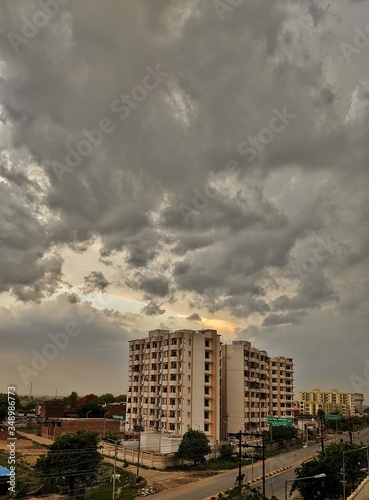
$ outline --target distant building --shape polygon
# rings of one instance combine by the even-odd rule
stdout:
[[[58,402],[47,402],[47,401],[41,403],[40,415],[41,418],[62,418],[65,416],[65,412],[67,407],[66,403]]]
[[[90,431],[97,432],[101,438],[102,437],[110,433],[117,434],[123,432],[124,428],[120,420],[115,419],[93,418],[50,418],[47,423],[42,426],[41,431],[41,436],[47,438],[55,439],[69,433],[73,433],[83,429]]]
[[[299,393],[300,413],[316,416],[319,410],[322,410],[326,413],[339,413],[344,417],[349,417],[355,415],[362,415],[363,411],[363,404],[364,398],[363,394],[357,393],[346,393],[340,392],[336,389],[333,389],[329,392],[324,392],[319,389],[314,389],[311,391],[302,391]]]
[[[270,358],[266,351],[260,350],[252,346],[250,342],[245,340],[239,340],[221,346],[221,416],[222,437],[226,439],[227,433],[236,433],[240,430],[253,430],[261,431],[268,428],[267,420],[268,416],[293,417],[293,400],[294,394],[293,359],[284,357]]]
[[[176,436],[181,436],[190,428],[203,431],[213,442],[219,440],[220,434],[220,337],[215,330],[181,330],[173,332],[158,329],[150,332],[147,338],[133,340],[129,342],[129,384],[127,398],[127,430],[132,432],[139,424],[146,429],[169,433]]]
[[[105,413],[106,418],[121,417],[125,420],[126,412],[126,402],[115,402],[113,403],[109,403],[103,408]]]

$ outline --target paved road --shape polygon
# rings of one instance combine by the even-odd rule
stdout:
[[[203,500],[222,491],[235,485],[235,479],[238,473],[235,469],[195,483],[191,483],[174,489],[161,492],[150,497],[154,500]],[[275,495],[278,499],[284,499],[284,495],[285,479],[294,479],[294,469],[300,464],[302,459],[306,458],[315,454],[320,451],[320,444],[314,444],[303,450],[303,448],[266,460],[266,472],[268,473],[286,466],[292,465],[291,469],[274,476],[267,479],[266,484],[266,495],[269,496]],[[257,463],[252,469],[251,465],[243,468],[247,481],[262,475],[262,468],[261,463]],[[359,442],[363,441],[365,443],[369,442],[369,430],[354,434],[354,441]],[[349,441],[348,434],[337,435],[337,440],[342,439],[345,441]],[[325,441],[326,445],[336,440],[334,434],[330,439]],[[261,487],[261,481],[253,485]],[[288,489],[290,489],[291,484],[288,484]]]
[[[181,486],[171,490],[167,490],[150,496],[154,500],[203,500],[222,491],[235,485],[235,479],[238,473],[238,470],[231,470],[203,480]],[[300,464],[301,460],[315,454],[320,451],[320,447],[317,443],[305,449],[303,448],[266,460],[266,473],[291,465],[290,469],[267,479],[266,484],[266,495],[270,497],[274,494],[279,499],[284,499],[284,493],[285,479],[294,479],[294,469]],[[262,475],[262,467],[260,462],[251,466],[244,467],[242,472],[245,473],[245,480],[247,481]],[[366,445],[369,441],[369,430],[359,432],[355,432],[353,437],[355,442],[362,442]],[[46,444],[52,444],[52,440],[25,433],[20,432],[18,433],[39,443]],[[349,439],[347,434],[337,435],[337,440],[342,439],[347,442]],[[332,436],[326,444],[335,441],[335,436]],[[253,485],[261,488],[261,481]]]

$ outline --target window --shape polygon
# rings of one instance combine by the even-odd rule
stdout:
[[[209,419],[210,412],[208,411],[204,411],[204,419]]]
[[[209,432],[210,428],[210,425],[207,423],[205,423],[204,426],[204,432]]]
[[[177,345],[177,339],[175,338],[173,338],[171,342],[172,345]]]
[[[209,383],[210,381],[210,375],[205,375],[204,378],[205,383]]]
[[[210,339],[205,339],[205,347],[210,347]]]
[[[205,357],[206,359],[210,359],[210,352],[209,351],[205,351]]]
[[[208,395],[210,394],[210,388],[208,387],[204,387],[204,393]]]
[[[210,402],[209,399],[205,398],[204,401],[204,406],[206,407],[210,406]]]
[[[209,371],[210,369],[210,363],[206,362],[205,363],[205,371]]]

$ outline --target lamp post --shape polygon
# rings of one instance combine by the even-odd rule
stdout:
[[[87,411],[86,418],[90,418],[88,416],[90,412],[91,414],[92,410],[88,410],[90,411]]]
[[[364,447],[354,449],[344,450],[342,451],[343,455],[343,463],[342,467],[343,477],[343,500],[346,500],[346,481],[345,460],[345,454],[365,449],[367,450],[367,474],[369,477],[369,447],[367,446],[362,446]]]
[[[310,476],[301,478],[297,478],[290,480],[285,480],[285,500],[287,500],[287,486],[289,482],[299,481],[303,480],[316,479],[325,478],[326,476],[326,474],[325,473],[321,473],[313,476]]]

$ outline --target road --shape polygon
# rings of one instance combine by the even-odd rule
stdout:
[[[228,488],[232,488],[235,484],[235,479],[238,473],[237,470],[232,470],[220,474],[197,482],[178,487],[172,490],[167,490],[151,496],[154,500],[204,500]],[[273,494],[279,499],[284,500],[285,480],[294,478],[294,469],[299,466],[302,460],[319,452],[320,448],[320,444],[314,444],[303,450],[303,448],[266,460],[266,473],[274,471],[290,465],[291,468],[267,479],[266,482],[266,495],[270,498]],[[245,475],[245,482],[262,475],[262,469],[261,462],[252,466],[244,467],[242,471]],[[369,441],[369,430],[354,434],[354,441],[368,443]],[[337,435],[337,440],[342,439],[348,442],[348,435]],[[325,441],[326,445],[336,440],[334,435],[330,439]],[[262,486],[261,481],[253,484],[257,487]],[[289,482],[288,491],[292,485]]]
[[[231,488],[235,485],[235,481],[238,471],[232,470],[214,476],[158,493],[150,496],[154,500],[204,500],[226,489]],[[320,444],[314,444],[305,449],[302,448],[273,458],[267,459],[266,464],[266,474],[284,467],[291,466],[289,469],[267,479],[266,482],[266,495],[270,498],[273,494],[280,500],[284,500],[284,495],[285,479],[294,479],[294,470],[301,462],[304,459],[315,454],[320,451]],[[242,473],[245,473],[245,482],[262,475],[262,467],[260,462],[243,468]],[[368,444],[369,442],[369,430],[354,433],[354,442]],[[46,444],[52,444],[52,440],[43,438],[25,433],[19,432],[19,433],[39,443]],[[337,435],[337,441],[342,438],[345,442],[349,440],[347,434]],[[333,435],[325,444],[336,441]],[[262,484],[260,481],[253,485],[261,488]],[[290,490],[291,483],[288,487]]]

